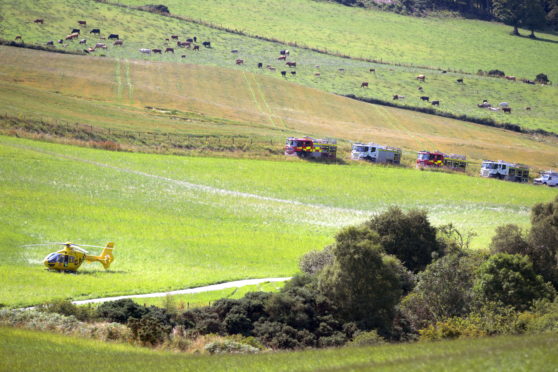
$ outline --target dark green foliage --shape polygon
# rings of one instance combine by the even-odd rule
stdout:
[[[163,5],[146,5],[138,7],[138,9],[158,14],[166,15],[170,15],[170,12],[167,6]]]
[[[526,10],[525,0],[493,0],[493,8],[494,14],[496,18],[506,24],[514,27],[513,34],[515,35],[519,35],[519,31],[518,29],[520,25]]]
[[[319,273],[324,267],[332,262],[333,258],[332,247],[327,245],[323,250],[319,251],[313,250],[302,256],[299,262],[299,266],[302,272],[304,273],[313,275]]]
[[[487,302],[494,301],[502,304],[506,306],[511,306],[518,310],[524,310],[529,308],[534,300],[547,298],[552,299],[556,293],[550,284],[544,282],[542,277],[536,274],[531,263],[527,257],[519,255],[511,255],[503,253],[499,253],[490,257],[487,261],[482,264],[479,270],[479,274],[474,286],[474,291],[479,302]]]
[[[535,81],[541,84],[549,84],[550,82],[547,75],[543,73],[541,73],[536,76]]]
[[[405,213],[399,207],[391,207],[385,212],[372,218],[366,225],[369,229],[377,232],[380,239],[379,241],[386,253],[393,255],[399,259],[403,265],[413,272],[422,271],[432,260],[433,256],[441,256],[443,253],[443,249],[438,242],[436,234],[436,228],[432,226],[428,220],[426,211],[420,210],[411,210]]]
[[[400,265],[398,260],[385,254],[379,243],[379,236],[365,226],[359,227],[350,227],[343,230],[337,235],[333,263],[325,268],[320,275],[319,286],[321,293],[326,293],[340,309],[340,314],[345,321],[355,321],[362,329],[370,329],[377,328],[387,333],[394,316],[394,309],[403,292],[400,278],[398,274],[401,270],[396,266]]]
[[[544,28],[546,21],[545,17],[546,13],[542,4],[541,0],[525,0],[525,13],[523,16],[523,25],[531,31],[530,38],[536,38],[534,33],[535,29],[539,29]]]
[[[139,341],[144,344],[151,345],[159,345],[167,339],[172,327],[161,320],[161,318],[156,315],[156,311],[152,313],[148,313],[140,318],[142,319],[130,318],[127,324],[132,332],[134,339]]]
[[[381,344],[385,343],[385,339],[378,335],[378,334],[374,329],[373,331],[363,332],[359,333],[349,344],[349,346],[372,346]]]
[[[558,289],[558,195],[553,202],[547,203],[541,203],[534,206],[531,212],[531,222],[532,226],[530,231],[529,240],[531,249],[529,255],[537,272],[541,274],[545,281],[549,281]]]
[[[493,237],[490,246],[490,250],[492,254],[501,253],[528,255],[530,250],[528,238],[523,230],[516,225],[512,224],[496,227],[496,233]]]
[[[470,254],[457,254],[449,255],[437,260],[428,266],[425,271],[418,274],[418,283],[411,293],[402,300],[401,310],[414,329],[422,329],[435,322],[446,318],[466,315],[471,311],[473,303],[473,287],[476,270],[484,258],[479,254]]]
[[[74,305],[71,301],[67,300],[61,300],[57,301],[54,301],[38,306],[38,310],[51,313],[56,313],[61,314],[67,316],[73,316],[77,319],[81,321],[87,321],[94,320],[97,316],[96,311],[90,306],[78,306]]]
[[[130,299],[124,299],[115,301],[107,302],[100,305],[97,309],[97,313],[98,317],[106,319],[110,321],[126,324],[131,317],[138,319],[149,312],[147,308],[136,303]]]
[[[488,73],[489,76],[502,77],[506,76],[505,75],[504,71],[503,71],[496,69],[494,70],[490,70]]]

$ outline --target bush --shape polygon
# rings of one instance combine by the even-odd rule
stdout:
[[[321,251],[311,251],[302,256],[299,262],[299,266],[302,272],[307,274],[314,275],[319,273],[324,267],[332,262],[333,258],[332,247],[328,246]]]
[[[238,353],[255,353],[260,352],[258,348],[245,344],[230,340],[225,340],[223,341],[215,341],[208,344],[204,347],[205,351],[209,352],[211,354]]]
[[[148,312],[148,309],[136,303],[130,299],[122,299],[116,301],[106,302],[100,305],[97,309],[97,313],[98,317],[123,324],[126,324],[130,318],[134,318],[139,319]]]
[[[65,300],[58,300],[41,305],[37,307],[37,310],[45,312],[61,314],[67,316],[73,316],[81,321],[85,321],[92,320],[96,318],[96,313],[94,309],[90,306],[78,306],[74,305],[71,301]]]
[[[529,254],[534,266],[535,270],[543,276],[544,280],[552,283],[558,289],[558,195],[551,203],[541,203],[534,206],[531,211],[531,222],[532,226],[530,231],[529,240],[530,249]]]
[[[506,76],[505,75],[505,73],[503,71],[495,69],[496,70],[490,70],[488,73],[489,76],[502,77]]]
[[[167,6],[163,5],[146,5],[138,7],[139,9],[157,14],[167,15],[171,14]]]
[[[547,75],[543,73],[541,73],[536,76],[535,81],[541,84],[549,84],[550,82]]]
[[[530,250],[530,249],[525,232],[519,227],[513,224],[507,224],[509,225],[498,226],[496,229],[496,233],[493,237],[490,246],[490,250],[492,254],[501,253],[528,255]]]
[[[424,329],[419,330],[420,336],[420,341],[437,341],[446,339],[467,338],[473,338],[485,336],[487,335],[481,328],[476,319],[454,317],[431,325]]]
[[[363,332],[359,333],[356,337],[354,337],[352,341],[348,343],[348,346],[371,346],[383,344],[385,343],[385,339],[378,335],[377,330],[371,330],[373,331]]]
[[[481,303],[492,301],[499,302],[504,305],[508,305],[520,310],[525,310],[529,308],[533,300],[546,298],[550,299],[554,298],[555,292],[551,285],[544,282],[542,277],[536,274],[531,263],[528,258],[524,256],[500,253],[490,257],[487,261],[482,264],[474,288],[477,297]]]
[[[131,331],[134,339],[145,345],[150,345],[154,346],[163,343],[168,337],[172,327],[166,324],[151,313],[144,315],[141,319],[131,318],[129,319],[127,324]]]

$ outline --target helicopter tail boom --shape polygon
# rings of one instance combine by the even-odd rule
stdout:
[[[112,252],[114,247],[114,243],[113,242],[109,242],[105,248],[104,248],[99,256],[86,256],[86,261],[91,262],[100,262],[106,270],[109,268],[111,263],[114,261],[114,257]]]

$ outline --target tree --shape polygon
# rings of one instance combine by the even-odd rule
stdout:
[[[513,34],[519,36],[520,34],[518,29],[524,17],[525,13],[526,4],[526,0],[493,0],[493,12],[497,19],[501,21],[507,25],[513,26]]]
[[[541,203],[534,206],[531,212],[531,228],[529,237],[530,249],[529,255],[535,268],[543,277],[546,281],[550,281],[558,289],[558,195],[553,202],[547,203]]]
[[[440,256],[444,253],[443,248],[437,239],[437,230],[429,223],[426,211],[413,209],[405,213],[398,207],[390,207],[386,212],[374,217],[365,224],[370,230],[377,232],[380,238],[380,243],[387,254],[393,255],[398,258],[405,267],[415,273],[423,270],[432,260],[433,256]]]
[[[341,317],[346,321],[355,321],[362,329],[379,329],[380,333],[388,331],[394,315],[395,306],[401,297],[402,289],[397,267],[400,263],[396,258],[384,254],[383,250],[380,245],[378,235],[369,230],[364,226],[350,227],[343,230],[336,236],[336,243],[333,250],[334,256],[333,262],[322,270],[319,277],[319,288],[322,293],[328,294],[340,310]]]
[[[546,14],[543,5],[540,0],[525,0],[525,13],[523,17],[523,25],[531,31],[530,38],[536,38],[534,31],[535,29],[539,29],[544,27],[546,23]]]
[[[549,283],[545,283],[542,277],[536,274],[528,257],[517,255],[512,255],[503,253],[499,253],[490,257],[487,261],[483,263],[479,269],[479,273],[474,287],[474,291],[478,300],[482,303],[487,303],[493,301],[498,302],[507,306],[512,306],[517,310],[527,310],[535,299],[551,299],[555,296],[555,291]]]
[[[526,234],[521,228],[513,224],[507,224],[509,225],[498,226],[496,229],[496,233],[493,237],[490,246],[490,250],[492,254],[501,253],[529,255],[530,248]]]

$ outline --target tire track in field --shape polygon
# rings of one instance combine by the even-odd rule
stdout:
[[[269,113],[270,118],[274,116],[273,111],[265,98],[265,94],[261,88],[261,86],[255,76],[255,74],[251,74],[251,77],[254,82],[255,87],[260,96],[262,102],[263,102],[267,109]],[[279,114],[277,118],[281,123],[283,127],[288,128],[283,119]]]
[[[324,214],[326,210],[333,213],[347,213],[353,216],[368,218],[374,211],[361,210],[357,209],[337,207],[320,204],[307,203],[295,200],[285,199],[226,189],[180,180],[136,170],[128,168],[120,167],[105,163],[50,151],[29,146],[3,143],[3,145],[41,153],[59,158],[88,164],[115,170],[123,173],[141,176],[171,183],[185,188],[190,190],[217,195],[222,195],[275,203],[305,207],[309,210],[313,208],[319,209]]]
[[[128,59],[124,59],[125,64],[125,68],[126,84],[128,88],[128,99],[130,104],[134,104],[133,93],[133,87],[131,79],[130,70],[130,64]]]
[[[117,95],[118,102],[122,100],[122,96],[123,88],[121,74],[121,67],[120,58],[115,58],[115,75]]]
[[[274,128],[278,128],[278,127],[269,111],[267,112],[264,110],[254,91],[248,78],[245,71],[242,71],[244,79],[257,108],[259,112],[268,116],[269,120]]]

